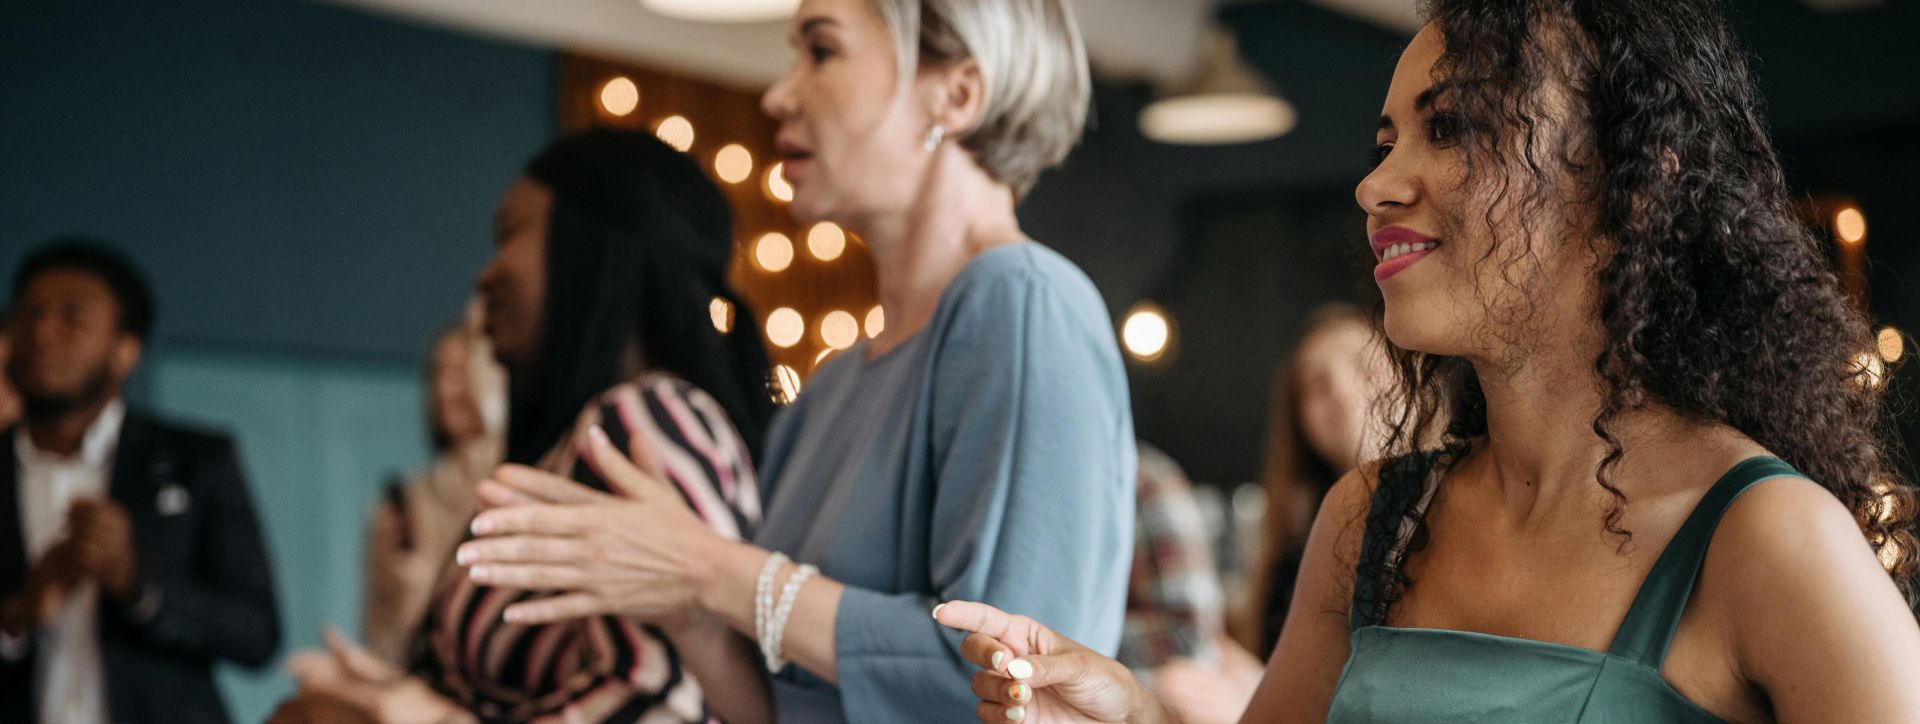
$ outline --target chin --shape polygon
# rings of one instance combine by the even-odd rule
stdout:
[[[1384,306],[1383,331],[1387,340],[1395,347],[1410,351],[1441,355],[1452,355],[1454,345],[1448,343],[1450,324],[1439,312],[1436,304],[1426,304],[1403,301],[1397,303],[1389,297]]]

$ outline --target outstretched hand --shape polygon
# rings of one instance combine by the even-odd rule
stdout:
[[[963,658],[983,669],[972,677],[973,693],[981,700],[975,712],[982,723],[1002,724],[1007,721],[1087,723],[1165,721],[1164,712],[1124,666],[1081,645],[1026,616],[1010,615],[984,603],[948,602],[935,608],[933,615],[940,624],[971,632],[962,645]]]
[[[696,516],[647,455],[648,445],[636,439],[631,461],[597,425],[590,430],[583,460],[621,496],[603,493],[561,476],[521,465],[502,466],[491,479],[481,482],[476,493],[485,509],[471,524],[477,538],[462,545],[456,555],[474,582],[488,586],[558,592],[550,597],[517,603],[505,609],[506,620],[529,625],[603,615],[617,615],[672,623],[694,606],[706,560],[703,546],[720,538]]]

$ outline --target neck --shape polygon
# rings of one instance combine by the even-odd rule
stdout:
[[[943,146],[929,166],[924,184],[910,205],[899,213],[864,220],[855,231],[865,239],[875,261],[878,294],[887,325],[873,346],[876,354],[895,347],[929,323],[948,284],[978,254],[993,247],[1025,238],[1014,213],[1015,199],[1011,189],[990,179],[956,145]]]
[[[78,454],[83,446],[87,430],[116,396],[108,395],[94,402],[82,404],[59,413],[30,416],[25,420],[24,426],[29,436],[29,441],[40,450],[64,457],[71,457]]]

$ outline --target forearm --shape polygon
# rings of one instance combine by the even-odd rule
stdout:
[[[707,702],[719,719],[730,724],[763,724],[774,722],[774,709],[768,682],[756,646],[719,619],[709,614],[694,612],[687,624],[670,630],[668,634],[686,670],[708,694]]]
[[[816,574],[802,585],[785,625],[781,642],[781,654],[787,659],[830,683],[838,684],[836,641],[837,617],[844,585]],[[751,641],[757,642],[755,588],[771,552],[740,542],[728,541],[716,545],[707,560],[710,564],[701,581],[699,601],[702,608]],[[774,591],[776,602],[785,583],[797,569],[796,564],[786,563],[774,577]],[[757,646],[752,653],[758,657]]]

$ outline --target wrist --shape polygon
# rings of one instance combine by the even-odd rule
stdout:
[[[754,618],[754,586],[760,570],[772,553],[743,542],[716,537],[702,551],[701,571],[698,575],[696,601],[699,608],[721,624],[742,631],[751,631]]]
[[[1129,675],[1127,680],[1130,686],[1132,702],[1129,707],[1126,721],[1130,724],[1179,724],[1179,717],[1173,714],[1152,691],[1135,677]]]

